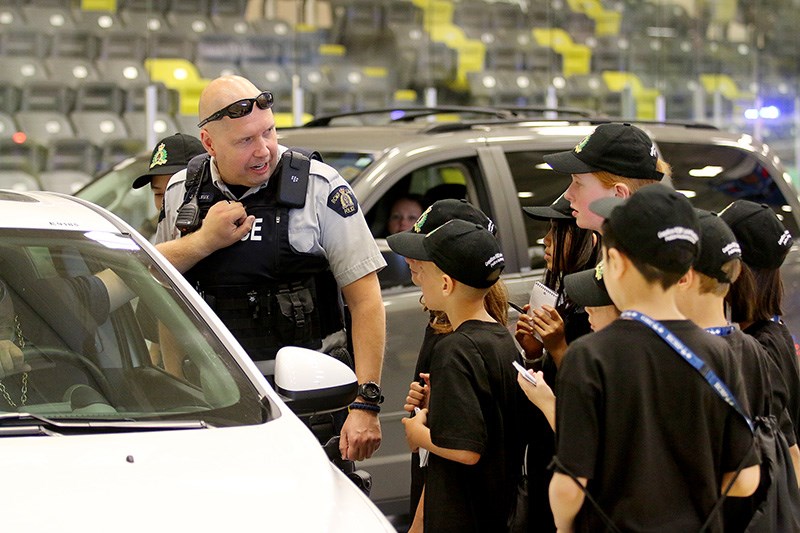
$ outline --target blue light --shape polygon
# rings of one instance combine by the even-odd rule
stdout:
[[[760,116],[765,119],[776,119],[780,117],[780,110],[775,106],[767,106],[761,108],[759,112]]]
[[[749,120],[755,120],[759,118],[770,120],[774,120],[780,118],[781,113],[778,107],[771,105],[769,106],[765,106],[758,109],[752,108],[746,109],[744,112],[744,117]]]

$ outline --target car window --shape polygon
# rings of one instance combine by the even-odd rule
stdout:
[[[465,199],[480,207],[489,214],[479,192],[483,189],[476,157],[440,162],[418,168],[398,180],[392,187],[373,207],[366,215],[367,222],[374,236],[379,239],[387,237],[389,232],[387,225],[392,206],[398,198],[413,195],[420,198],[423,210],[436,201],[449,198]],[[382,288],[412,285],[410,273],[404,259],[390,251],[387,247],[381,246],[388,266],[378,273]]]
[[[775,180],[782,177],[771,175],[766,167],[762,165],[752,153],[733,147],[659,142],[659,147],[665,160],[672,166],[672,179],[674,187],[684,193],[696,207],[712,211],[719,212],[734,200],[743,199],[766,204],[772,207],[792,235],[800,235],[794,216],[786,216],[791,209]]]
[[[543,156],[553,151],[532,151],[506,152],[506,158],[515,182],[520,209],[523,207],[548,205],[558,198],[570,184],[571,177],[565,174],[552,171],[544,161]],[[549,222],[536,220],[528,216],[523,216],[528,242],[529,255],[532,268],[544,268],[543,239],[549,228]]]
[[[0,411],[24,411],[56,418],[100,418],[104,420],[160,420],[201,419],[214,426],[253,424],[266,420],[257,391],[216,335],[209,331],[208,325],[144,251],[128,236],[103,232],[19,230],[0,230],[0,342],[11,342],[23,351],[28,370],[3,377]],[[168,349],[184,362],[180,378],[165,371],[160,362],[160,353]],[[111,273],[130,291],[111,290],[112,295],[125,295],[113,309],[106,280]]]
[[[99,176],[74,195],[106,208],[130,224],[147,238],[151,237],[155,232],[157,216],[150,187],[148,186],[133,190],[132,185],[135,178],[145,173],[149,165],[149,153],[132,158],[128,158],[116,165],[109,171]]]
[[[361,152],[344,152],[320,151],[323,161],[337,170],[342,177],[350,183],[361,174],[374,160],[374,155]]]

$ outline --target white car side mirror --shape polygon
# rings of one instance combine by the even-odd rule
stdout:
[[[345,408],[356,398],[358,386],[356,375],[347,365],[323,353],[304,348],[289,346],[280,349],[276,355],[275,366],[275,382],[276,390],[284,399],[289,407],[298,415],[305,416],[335,411]]]

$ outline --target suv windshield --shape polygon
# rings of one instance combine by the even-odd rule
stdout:
[[[16,229],[0,231],[0,351],[6,354],[21,350],[24,355],[24,368],[4,375],[0,381],[0,412],[24,412],[55,418],[143,421],[164,420],[202,420],[213,427],[262,423],[268,415],[255,388],[219,339],[148,255],[128,236],[113,233]],[[179,361],[179,370],[165,370],[164,360]]]

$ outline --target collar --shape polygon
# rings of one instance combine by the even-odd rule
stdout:
[[[215,156],[210,156],[210,166],[212,182],[216,188],[220,190],[228,199],[238,201],[254,194],[266,186],[269,180],[258,186],[252,187],[246,191],[244,195],[240,198],[236,198],[234,194],[230,190],[227,185],[222,179],[217,166]],[[278,147],[278,160],[288,148],[280,145]]]
[[[722,326],[706,328],[704,330],[713,335],[718,336],[727,336],[733,333],[736,328],[734,325],[728,325],[726,326]]]

